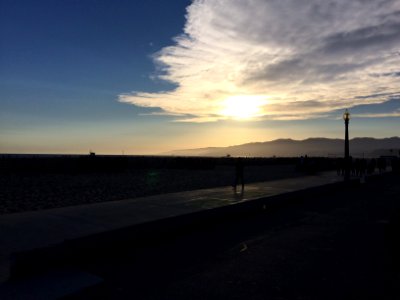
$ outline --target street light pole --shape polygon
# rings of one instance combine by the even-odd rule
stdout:
[[[347,180],[349,180],[350,174],[350,165],[349,146],[349,134],[348,129],[350,117],[350,114],[347,109],[346,109],[343,115],[343,119],[345,123],[345,160],[344,164],[345,168],[345,175],[344,179]]]

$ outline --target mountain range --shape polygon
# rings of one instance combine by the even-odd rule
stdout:
[[[267,157],[292,157],[306,155],[310,156],[337,157],[343,156],[344,150],[344,139],[314,138],[309,138],[304,140],[280,139],[264,142],[257,142],[225,147],[212,147],[171,151],[163,154],[165,155],[186,156],[211,156],[215,157],[228,156]],[[400,156],[400,138],[396,137],[384,138],[380,139],[365,137],[360,138],[354,138],[350,140],[350,154],[354,157],[375,157],[383,155]]]

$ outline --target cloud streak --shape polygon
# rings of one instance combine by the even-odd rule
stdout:
[[[400,117],[400,110],[389,113],[380,113],[362,114],[353,114],[352,117],[363,118],[381,118],[396,117]]]
[[[164,48],[154,55],[159,72],[158,77],[178,85],[173,91],[150,93],[142,92],[120,95],[120,101],[144,107],[156,107],[180,121],[203,122],[239,117],[225,112],[235,110],[225,106],[257,97],[257,102],[249,100],[249,105],[255,105],[249,117],[256,119],[304,119],[317,117],[334,110],[365,104],[381,103],[388,100],[388,95],[398,93],[400,89],[398,83],[400,60],[400,1],[392,0],[244,0],[195,0],[187,9],[186,22],[183,34],[175,38],[173,45]],[[368,98],[362,95],[375,95]]]

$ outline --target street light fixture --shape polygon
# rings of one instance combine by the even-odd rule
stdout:
[[[343,115],[343,119],[345,123],[345,160],[344,164],[345,170],[345,180],[348,180],[350,176],[350,165],[349,146],[349,136],[348,127],[350,119],[350,114],[348,110],[349,109],[346,109]]]
[[[346,123],[347,120],[347,123],[350,119],[350,114],[348,110],[347,108],[343,114],[343,119]]]

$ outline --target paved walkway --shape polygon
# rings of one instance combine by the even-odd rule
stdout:
[[[242,299],[252,300],[313,299],[335,300],[340,299],[400,299],[400,191],[399,176],[389,174],[368,179],[368,184],[362,184],[346,188],[337,184],[300,194],[296,193],[281,207],[252,214],[248,217],[240,217],[219,222],[211,226],[205,226],[181,235],[176,235],[161,242],[139,247],[133,245],[120,255],[110,255],[108,251],[88,264],[82,260],[81,268],[102,278],[103,282],[75,294],[71,294],[64,300],[109,299],[185,300]],[[269,203],[268,199],[254,202]],[[278,196],[276,200],[287,198]],[[295,200],[299,200],[299,205],[295,205]]]
[[[117,201],[53,209],[12,214],[0,216],[0,283],[8,278],[12,253],[26,251],[59,244],[69,239],[81,238],[89,235],[111,231],[117,229],[162,219],[236,204],[257,199],[264,198],[342,181],[334,172],[327,172],[313,176],[309,176],[249,184],[245,186],[244,194],[234,193],[231,187],[224,187],[167,194]]]

